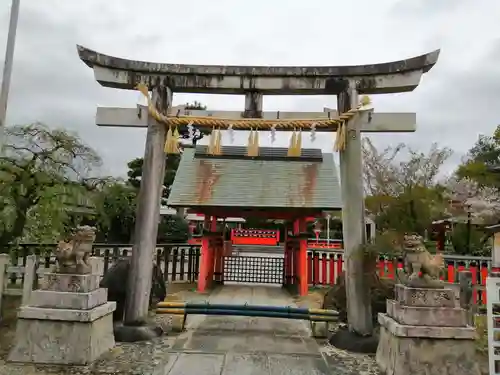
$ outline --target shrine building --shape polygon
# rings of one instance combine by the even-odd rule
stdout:
[[[273,264],[271,272],[275,272],[276,282],[291,287],[301,295],[305,295],[308,289],[307,264],[307,242],[306,221],[311,217],[321,217],[324,211],[342,210],[339,178],[332,153],[323,153],[321,149],[303,149],[300,156],[291,157],[287,156],[288,148],[260,147],[257,156],[247,156],[247,146],[222,146],[222,152],[218,155],[207,153],[207,146],[185,147],[168,201],[169,206],[175,208],[185,208],[192,212],[204,215],[205,219],[198,279],[198,289],[201,293],[217,282],[233,281],[227,271],[231,262],[252,263],[243,272],[261,272],[269,266],[270,259],[264,258],[245,260],[245,256],[232,256],[231,249],[223,247],[223,230],[217,226],[217,219],[231,217],[273,219],[285,220],[287,224],[286,237],[284,241],[284,257],[279,265]],[[280,263],[275,257],[272,261]]]

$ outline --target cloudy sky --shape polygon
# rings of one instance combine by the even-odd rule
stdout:
[[[102,88],[95,82],[92,71],[79,60],[76,51],[77,43],[106,54],[147,61],[202,64],[279,65],[343,65],[375,63],[403,59],[441,48],[442,52],[437,65],[427,74],[414,92],[396,95],[379,95],[373,98],[376,111],[417,112],[418,131],[411,134],[384,134],[374,137],[376,144],[382,146],[404,142],[417,149],[427,150],[433,141],[453,149],[455,153],[447,167],[450,171],[481,133],[489,135],[500,121],[500,1],[496,0],[265,0],[182,0],[105,0],[22,0],[7,123],[12,124],[42,121],[51,126],[67,128],[77,132],[102,155],[105,163],[102,173],[118,175],[126,173],[126,162],[143,154],[145,131],[139,129],[99,128],[94,124],[96,106],[135,106],[140,97],[138,93]],[[308,97],[264,97],[264,110],[322,111],[325,106],[335,107],[335,98],[326,96]],[[243,110],[244,98],[238,96],[176,94],[173,99],[176,105],[195,100],[201,101],[211,109]],[[0,5],[0,62],[2,66],[8,27],[10,0],[1,0]],[[332,151],[333,138],[327,135],[315,142],[326,151]],[[283,134],[277,145],[288,145],[288,138]]]

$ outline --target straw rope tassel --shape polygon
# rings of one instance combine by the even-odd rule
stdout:
[[[214,155],[215,149],[215,129],[213,129],[211,133],[210,133],[208,149],[208,154],[213,155]]]
[[[173,134],[172,132],[172,128],[170,126],[169,128],[166,137],[165,145],[164,148],[164,152],[168,154],[172,153],[172,149],[171,146]]]
[[[293,132],[291,137],[290,138],[290,146],[288,146],[288,151],[287,156],[294,156],[296,143],[297,143],[297,135],[295,131],[295,129],[293,129]]]
[[[177,154],[179,154],[180,153],[179,148],[179,140],[180,136],[177,125],[173,133],[172,141],[171,145],[172,153]]]
[[[217,129],[216,132],[215,139],[214,154],[217,155],[221,155],[222,153],[221,142],[222,134],[220,129]]]
[[[253,153],[252,157],[253,156],[258,156],[259,154],[259,134],[257,129],[254,134],[253,141],[252,149]]]
[[[302,129],[300,129],[297,136],[295,148],[295,155],[293,155],[299,157],[301,156],[302,138]]]
[[[247,156],[254,156],[252,155],[253,153],[252,147],[253,145],[254,133],[253,129],[251,129],[249,134],[247,148]]]
[[[334,146],[334,150],[337,152],[344,149],[345,147],[346,142],[345,135],[346,131],[344,122],[343,124],[342,122],[338,127],[335,138]]]
[[[366,95],[361,98],[360,102],[356,108],[353,108],[339,116],[340,124],[339,122],[334,146],[334,150],[337,152],[345,149],[346,144],[347,140],[347,122],[360,112],[364,110],[368,110],[368,108],[371,104],[371,99]]]

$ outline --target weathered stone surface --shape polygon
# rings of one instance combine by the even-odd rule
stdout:
[[[108,300],[117,302],[117,307],[113,315],[115,322],[121,322],[123,319],[128,280],[130,272],[130,267],[131,257],[118,260],[113,266],[109,268],[100,281],[100,286],[107,289],[108,293]],[[150,306],[154,306],[159,302],[164,300],[166,296],[166,290],[165,279],[161,269],[155,264],[153,264],[153,271],[150,298]]]
[[[329,333],[328,326],[329,328],[329,322],[316,322],[310,321],[312,337],[317,338],[327,338]]]
[[[335,94],[341,91],[349,76],[357,79],[359,92],[368,94],[412,91],[418,86],[422,74],[430,70],[438,60],[439,50],[408,59],[387,63],[356,66],[304,67],[252,66],[233,66],[164,64],[125,59],[106,55],[78,46],[78,52],[81,60],[95,71],[96,80],[103,86],[134,90],[138,80],[129,78],[140,71],[142,82],[160,82],[170,86],[176,92],[199,92],[217,94],[244,94],[251,90],[265,93],[296,94]]]
[[[32,307],[40,307],[64,309],[89,310],[97,306],[105,304],[107,301],[107,289],[103,288],[99,288],[91,292],[85,293],[65,292],[61,292],[46,290],[36,290],[32,292],[29,305]]]
[[[116,302],[108,302],[89,310],[63,309],[43,308],[39,307],[25,306],[21,307],[18,314],[18,319],[28,319],[45,320],[56,321],[79,322],[92,322],[113,312],[116,308]]]
[[[473,340],[477,336],[474,327],[446,327],[426,326],[404,325],[399,323],[395,320],[387,315],[388,314],[379,313],[378,321],[382,327],[384,327],[395,336],[421,338],[448,339],[466,339]]]
[[[456,304],[454,292],[450,289],[437,289],[415,288],[399,284],[395,288],[395,300],[401,304],[406,306],[427,307],[454,307]]]
[[[443,282],[440,278],[440,274],[444,266],[444,259],[442,254],[438,254],[432,255],[426,248],[423,238],[417,234],[405,234],[403,238],[402,249],[403,249],[404,269],[398,272],[398,278],[402,284],[416,288],[443,289]]]
[[[91,363],[103,354],[114,347],[114,341],[112,319],[112,315],[111,312],[91,322],[76,322],[30,319],[20,318],[17,323],[15,344],[9,355],[8,361],[29,363],[50,364],[84,365]]]
[[[404,325],[423,326],[459,327],[463,327],[467,325],[467,315],[464,309],[456,307],[431,307],[409,306],[405,306],[393,300],[386,300],[387,308],[387,315],[393,318],[399,323]]]
[[[447,289],[451,289],[454,294],[456,301],[456,305],[457,307],[460,306],[460,285],[458,284],[446,282],[444,284],[444,288]]]
[[[382,325],[380,332],[380,339],[376,357],[377,363],[384,374],[393,375],[480,375],[480,368],[475,356],[476,351],[475,342],[471,340],[441,339],[435,339],[397,336]]]
[[[72,235],[69,242],[59,241],[55,253],[57,262],[56,271],[58,273],[73,274],[90,274],[92,270],[91,266],[88,261],[96,236],[96,227],[86,226],[78,226]]]
[[[387,278],[374,277],[367,280],[370,290],[372,317],[373,322],[376,326],[378,319],[378,312],[386,313],[386,300],[390,299],[394,299],[395,288],[395,282],[393,279]],[[343,271],[337,278],[335,283],[327,292],[324,297],[322,308],[325,309],[332,309],[339,312],[339,320],[342,322],[347,323],[347,304],[345,278],[345,272]]]
[[[91,292],[99,288],[100,275],[94,274],[87,274],[83,275],[79,274],[65,274],[49,273],[45,275],[45,279],[40,289],[45,290],[64,292],[86,293]]]
[[[149,324],[130,326],[124,325],[121,323],[114,324],[114,336],[116,342],[128,342],[147,341],[160,336],[165,332],[161,326],[154,324],[154,322],[148,322]]]

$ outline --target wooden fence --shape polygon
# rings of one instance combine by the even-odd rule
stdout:
[[[197,280],[199,267],[200,247],[186,244],[158,244],[155,251],[155,263],[159,265],[163,273],[166,281],[188,281],[192,282]],[[56,245],[52,244],[43,245],[37,244],[22,244],[10,250],[8,257],[10,261],[10,266],[13,271],[8,273],[9,285],[19,285],[23,283],[24,277],[19,270],[26,266],[29,255],[35,255],[40,268],[48,269],[54,266],[56,262],[54,252]],[[103,262],[103,272],[105,272],[118,260],[130,256],[132,251],[130,244],[95,244],[92,252],[92,256],[102,258]],[[14,267],[22,267],[17,269]]]
[[[186,281],[193,282],[197,280],[198,275],[200,252],[200,246],[185,244],[158,244],[155,253],[155,261],[160,267],[164,273],[165,281]],[[458,283],[458,272],[465,270],[470,270],[472,274],[472,283],[477,286],[474,292],[475,301],[482,304],[486,304],[486,296],[483,292],[486,277],[491,269],[491,257],[483,257],[444,255],[446,266],[445,273],[441,279],[450,283]],[[311,286],[326,286],[335,284],[338,276],[344,268],[343,250],[332,250],[326,251],[308,251],[308,280]],[[23,244],[10,251],[10,263],[8,275],[10,285],[17,285],[18,290],[24,279],[22,268],[30,266],[27,262],[28,255],[36,255],[41,267],[48,269],[56,262],[53,253],[56,245],[52,244],[43,245],[37,244]],[[130,256],[132,251],[130,244],[95,244],[92,255],[103,259],[104,272],[115,262],[120,258]],[[378,263],[378,272],[381,277],[395,278],[397,268],[402,268],[402,260],[381,256]],[[272,253],[271,257],[281,255]]]

